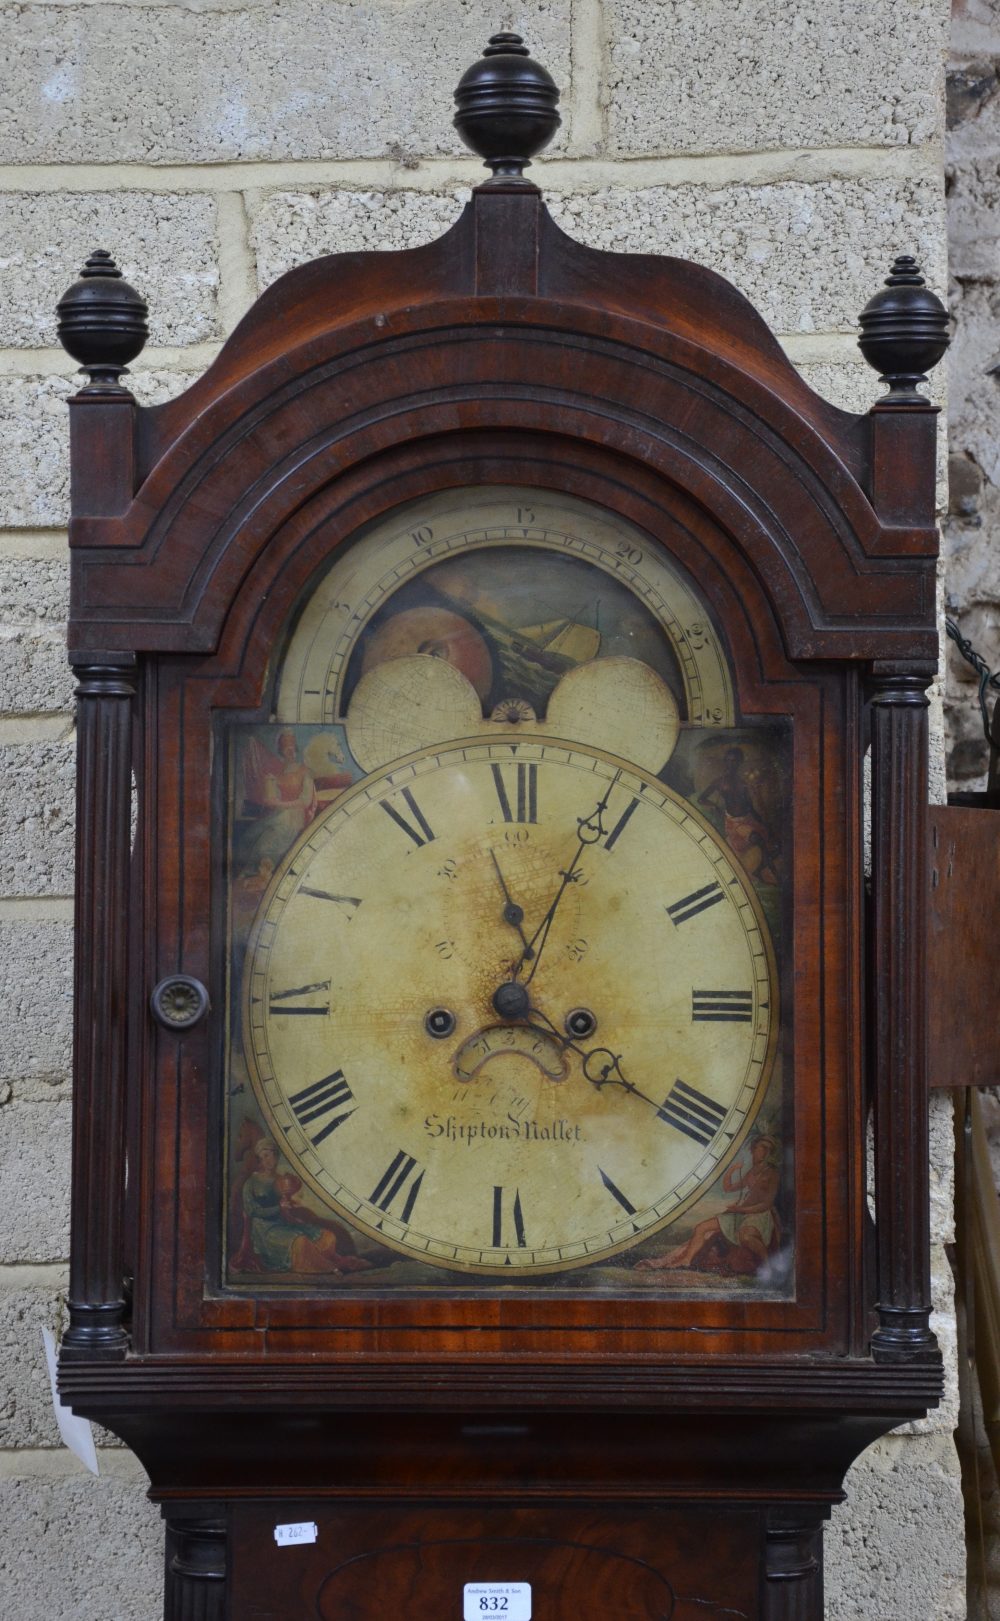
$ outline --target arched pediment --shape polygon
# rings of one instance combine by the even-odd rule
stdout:
[[[878,411],[857,419],[835,409],[807,388],[749,304],[721,278],[684,262],[598,253],[571,242],[539,208],[540,280],[576,297],[485,293],[447,285],[470,278],[471,240],[482,236],[474,204],[436,244],[409,253],[338,256],[290,273],[263,297],[205,377],[178,399],[148,412],[117,404],[115,414],[135,416],[137,490],[118,515],[78,518],[73,539],[82,550],[74,611],[79,644],[118,646],[130,622],[129,645],[210,651],[242,581],[266,581],[282,568],[290,523],[307,509],[323,515],[328,548],[345,538],[341,494],[365,482],[394,504],[392,480],[418,463],[422,444],[435,463],[464,456],[471,437],[493,436],[498,455],[512,434],[536,434],[541,463],[558,440],[560,465],[598,455],[615,458],[625,484],[635,463],[660,476],[666,506],[672,489],[701,509],[758,580],[792,658],[890,656],[894,636],[930,630],[934,606],[925,526],[885,524],[870,497]],[[892,427],[922,428],[931,412],[918,409],[907,422],[892,412]],[[876,621],[869,610],[876,582],[883,606]]]

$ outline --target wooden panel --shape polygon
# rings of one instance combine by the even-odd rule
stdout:
[[[230,1615],[240,1621],[285,1621],[312,1616],[318,1621],[371,1621],[376,1616],[461,1618],[464,1584],[484,1582],[531,1583],[533,1615],[548,1621],[720,1621],[754,1621],[759,1615],[759,1514],[721,1509],[653,1509],[616,1513],[582,1507],[525,1509],[325,1509],[315,1502],[238,1506],[233,1515]],[[315,1544],[276,1548],[273,1535],[276,1522],[316,1521],[320,1533]]]
[[[934,1088],[1000,1085],[1000,1018],[996,995],[993,929],[1000,905],[1000,809],[935,805],[930,808],[931,859],[929,925],[929,951],[935,968],[929,991],[930,1086]]]

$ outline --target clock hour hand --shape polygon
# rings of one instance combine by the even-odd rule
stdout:
[[[489,852],[504,896],[503,920],[516,929],[521,939],[523,947],[521,962],[534,956],[534,951],[525,934],[523,926],[524,910],[513,900],[495,853],[491,847]]]
[[[599,1091],[606,1086],[619,1086],[627,1093],[646,1103],[658,1113],[662,1106],[629,1081],[621,1067],[621,1056],[606,1048],[586,1049],[570,1035],[563,1035],[548,1017],[535,1006],[529,1008],[531,1019],[541,1020],[543,1025],[564,1047],[577,1053],[582,1060],[582,1070],[585,1078]]]
[[[583,1072],[586,1079],[600,1091],[605,1085],[617,1085],[629,1094],[642,1100],[659,1113],[661,1105],[647,1095],[627,1079],[621,1067],[621,1055],[617,1055],[605,1048],[598,1048],[583,1052]]]

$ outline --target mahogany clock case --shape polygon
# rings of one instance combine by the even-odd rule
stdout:
[[[602,1329],[622,1351],[661,1350],[864,1352],[870,1303],[863,1280],[861,788],[863,660],[932,655],[932,567],[927,529],[882,525],[856,477],[866,475],[864,438],[929,426],[924,410],[852,420],[810,395],[748,306],[711,273],[673,262],[613,260],[615,296],[631,314],[595,305],[594,278],[606,302],[612,265],[558,233],[532,191],[483,189],[442,242],[412,253],[320,262],[293,273],[261,300],[203,381],[169,406],[140,412],[127,396],[83,392],[75,407],[77,440],[118,420],[136,442],[138,494],[120,516],[75,518],[73,635],[78,663],[111,644],[140,657],[139,830],[130,913],[131,1073],[157,1077],[131,1092],[131,1212],[134,1349],[155,1354],[200,1349],[237,1355],[266,1328],[270,1355],[322,1346],[345,1353],[462,1349],[468,1324],[481,1352],[565,1350]],[[523,1300],[384,1303],[377,1311],[348,1299],[237,1299],[213,1289],[221,1171],[217,1032],[211,1020],[173,1040],[143,1016],[148,988],[172,970],[198,977],[222,1006],[223,919],[210,907],[220,811],[213,803],[213,722],[227,712],[267,719],[272,657],[304,596],[338,544],[393,509],[437,491],[493,484],[567,493],[620,516],[666,550],[697,585],[730,651],[740,716],[790,720],[792,921],[797,1269],[794,1300],[727,1309],[725,1302],[561,1302],[556,1322]],[[537,293],[516,300],[475,293],[474,244],[493,283],[523,238],[537,240]],[[857,608],[878,590],[879,613],[866,623]]]
[[[409,252],[331,256],[288,273],[257,302],[205,376],[176,401],[142,410],[106,367],[73,399],[72,657],[80,679],[79,876],[71,1321],[60,1360],[63,1395],[78,1410],[110,1423],[140,1452],[160,1499],[234,1502],[240,1495],[376,1498],[604,1494],[614,1486],[632,1502],[755,1499],[753,1539],[771,1536],[779,1565],[798,1534],[772,1505],[808,1501],[815,1528],[853,1456],[876,1435],[936,1401],[941,1373],[929,1317],[924,1012],[926,688],[935,668],[933,481],[934,408],[904,380],[864,417],[838,411],[808,389],[752,307],[720,277],[683,261],[595,252],[566,238],[525,180],[501,176],[476,191],[456,226],[437,242]],[[299,613],[342,550],[412,502],[492,487],[587,503],[639,533],[703,601],[733,676],[734,726],[780,733],[789,783],[782,836],[781,1035],[793,1273],[783,1288],[587,1290],[584,1268],[541,1290],[465,1278],[409,1289],[260,1281],[225,1267],[227,842],[233,783],[227,728],[272,725],[278,671]],[[149,1016],[152,987],[180,975],[205,985],[212,1011],[172,1027]],[[871,894],[865,901],[861,764],[872,746]],[[875,1110],[874,1187],[866,1187],[865,1128]],[[592,1415],[600,1445],[580,1447],[580,1414]]]
[[[203,898],[212,891],[218,859],[212,833],[226,824],[221,792],[213,805],[212,722],[225,705],[266,720],[261,668],[231,675],[217,656],[193,667],[161,664],[157,682],[158,713],[149,731],[158,737],[182,727],[183,750],[157,748],[160,871],[155,882],[160,923],[177,931],[152,979],[161,978],[171,960],[206,983],[215,1006],[225,1006],[225,898],[206,916]],[[157,1225],[150,1237],[149,1349],[179,1349],[194,1334],[231,1334],[247,1326],[248,1301],[204,1289],[205,1258],[187,1278],[182,1257],[205,1256],[210,1234],[218,1233],[223,1161],[218,1036],[208,1025],[186,1037],[184,1059],[207,1077],[203,1088],[176,1087],[176,1054],[166,1042],[156,1089],[156,1133],[186,1189],[164,1232]],[[733,1330],[726,1301],[687,1300],[682,1308],[647,1296],[586,1308],[563,1301],[555,1321],[534,1302],[505,1297],[489,1304],[458,1301],[441,1278],[449,1303],[422,1300],[379,1305],[379,1340],[412,1354],[421,1345],[420,1323],[474,1323],[481,1350],[511,1351],[516,1328],[524,1350],[570,1344],[603,1323],[626,1336],[622,1349],[639,1349],[650,1330],[682,1344],[693,1328],[714,1330],[731,1347]],[[819,965],[840,1005],[857,1004],[861,990],[851,979],[849,943],[830,926],[826,945],[800,928],[797,935],[796,1065],[825,1078],[825,1087],[800,1098],[795,1181],[822,1182],[824,1162],[850,1163],[849,1120],[828,1101],[847,1097],[847,1057],[839,1043],[828,1053],[801,1008],[820,1006]],[[829,716],[845,709],[843,682],[792,684],[779,663],[770,684],[751,685],[744,673],[748,652],[757,663],[759,643],[745,632],[736,660],[741,716],[790,716],[794,741],[789,800],[796,807],[790,839],[797,876],[805,873],[806,849],[843,863],[843,817],[824,828],[812,784],[822,769],[824,739],[802,746],[821,702]],[[760,1327],[780,1344],[796,1344],[804,1330],[840,1350],[851,1345],[847,1296],[824,1307],[818,1215],[805,1210],[796,1225],[800,1257],[794,1302],[741,1305],[741,1327]],[[302,1301],[262,1295],[245,1277],[241,1293],[257,1295],[250,1314],[255,1336],[266,1322],[271,1348],[303,1349],[328,1332],[349,1352],[371,1348],[371,1305],[345,1293]],[[391,502],[441,487],[443,471],[422,443],[417,476],[383,467],[368,501]],[[520,458],[472,452],[469,460],[452,448],[445,477],[522,484],[529,470]],[[825,770],[841,803],[859,800],[858,760],[835,746]],[[675,547],[682,522],[696,576],[704,582],[708,564],[691,551],[691,533],[709,538],[708,524],[673,499],[667,522]],[[298,509],[295,532],[307,529],[324,559],[332,530],[324,491],[318,506]],[[850,1179],[838,1177],[829,1189],[826,1243],[846,1232]],[[640,507],[634,474],[626,501],[618,494],[618,507],[655,537],[668,526],[648,498]],[[293,569],[287,558],[270,578],[247,580],[254,604],[271,607]],[[712,606],[738,647],[732,588]],[[577,471],[571,487],[610,502],[608,485]],[[270,633],[250,628],[243,649],[273,645]],[[157,1301],[175,1291],[169,1326],[158,1318]],[[802,912],[809,906],[807,882],[800,876],[793,892]],[[565,462],[555,475],[565,490],[571,472]],[[220,1276],[220,1263],[211,1255],[207,1276]],[[179,890],[176,914],[167,894]],[[860,1276],[854,1275],[853,1293],[860,1297]]]

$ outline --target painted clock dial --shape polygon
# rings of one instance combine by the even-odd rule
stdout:
[[[275,873],[250,934],[244,979],[243,1040],[253,1084],[281,1152],[296,1174],[348,1223],[388,1246],[452,1270],[509,1275],[567,1270],[616,1253],[676,1218],[733,1157],[753,1121],[768,1081],[777,1027],[777,985],[769,933],[751,883],[703,816],[655,779],[593,748],[507,734],[432,749],[369,775],[312,822]]]
[[[553,492],[503,486],[449,491],[399,509],[347,542],[298,610],[275,668],[270,713],[229,727],[229,954],[227,1278],[236,1285],[420,1290],[455,1286],[788,1293],[794,1241],[779,1192],[793,1171],[779,969],[788,887],[781,832],[789,814],[784,723],[739,717],[726,648],[698,591],[664,547],[615,514]]]

